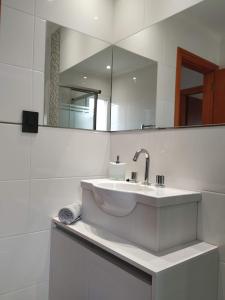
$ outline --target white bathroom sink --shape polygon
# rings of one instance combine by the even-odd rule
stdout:
[[[100,226],[120,236],[147,248],[156,251],[166,250],[170,247],[177,246],[183,243],[192,241],[196,239],[197,211],[197,202],[201,200],[201,194],[197,192],[176,189],[164,187],[148,186],[137,183],[130,183],[123,181],[115,181],[107,179],[95,179],[93,180],[84,180],[81,182],[82,192],[82,217],[84,221]]]
[[[116,191],[132,192],[136,192],[145,190],[145,191],[149,190],[153,190],[154,189],[150,186],[147,186],[135,183],[131,183],[123,181],[115,181],[106,179],[102,180],[102,179],[94,183],[95,186],[100,188],[105,189]]]
[[[131,213],[135,207],[138,202],[148,205],[158,207],[173,205],[181,203],[191,202],[195,202],[201,200],[201,195],[195,192],[164,187],[158,187],[150,185],[149,186],[138,183],[130,183],[123,181],[116,181],[108,179],[96,179],[94,180],[85,180],[81,182],[81,186],[92,191],[97,205],[104,211],[110,214],[117,216],[124,216]]]

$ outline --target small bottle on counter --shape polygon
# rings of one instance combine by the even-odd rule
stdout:
[[[127,163],[121,163],[120,160],[119,155],[117,155],[117,158],[115,162],[110,162],[109,165],[109,178],[115,180],[125,180],[126,168]]]

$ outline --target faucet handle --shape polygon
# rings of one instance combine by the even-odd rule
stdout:
[[[137,182],[137,172],[131,172],[131,179],[133,182]]]
[[[157,175],[156,178],[156,185],[162,187],[163,187],[165,182],[165,178],[164,175]]]
[[[130,180],[129,178],[125,181],[135,183],[137,182],[137,172],[131,172],[131,176]]]

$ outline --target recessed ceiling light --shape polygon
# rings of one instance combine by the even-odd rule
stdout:
[[[94,16],[93,18],[95,21],[99,20],[99,17],[98,16]]]
[[[83,80],[84,78],[86,81],[87,77],[88,76],[83,76]]]
[[[111,69],[111,65],[108,65],[107,64],[106,69],[110,70]]]
[[[136,81],[138,79],[135,77],[133,77],[133,80]]]

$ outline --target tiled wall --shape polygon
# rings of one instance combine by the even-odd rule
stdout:
[[[207,242],[218,245],[220,250],[220,271],[219,294],[219,300],[225,300],[225,162],[224,158],[225,148],[225,127],[210,127],[212,128],[162,130],[139,132],[115,133],[111,134],[111,159],[115,159],[116,155],[120,155],[121,160],[128,163],[128,168],[127,176],[129,176],[131,171],[138,171],[139,179],[143,181],[144,167],[144,156],[136,163],[132,161],[133,156],[136,150],[142,147],[147,149],[151,155],[151,162],[150,173],[152,183],[155,179],[155,175],[160,174],[165,174],[166,185],[173,187],[203,191],[203,198],[199,208],[198,238]]]
[[[0,28],[0,121],[10,122],[11,124],[0,124],[0,248],[0,300],[48,300],[49,239],[50,218],[57,214],[58,209],[80,197],[80,180],[89,177],[106,176],[109,154],[110,138],[108,133],[95,133],[81,130],[57,129],[40,127],[40,131],[37,135],[21,133],[21,126],[12,123],[21,123],[21,113],[23,109],[36,110],[40,112],[40,125],[43,121],[44,93],[44,81],[45,21],[34,16],[35,0],[4,0]],[[37,1],[39,14],[42,1]],[[71,1],[60,1],[68,3]]]
[[[49,233],[51,216],[56,215],[59,208],[80,198],[80,190],[79,186],[81,178],[105,176],[107,169],[107,163],[109,159],[109,135],[105,133],[93,133],[86,131],[77,131],[66,129],[41,128],[38,135],[22,134],[20,125],[0,124],[1,149],[0,162],[0,288],[0,299],[20,299],[20,293],[23,300],[37,299],[47,300],[49,256]]]
[[[64,129],[41,128],[38,135],[22,134],[20,125],[10,124],[0,124],[0,137],[1,141],[0,156],[0,300],[48,300],[49,238],[50,216],[54,215],[61,206],[74,201],[79,195],[79,183],[82,178],[106,176],[110,147],[110,136],[106,133],[93,133],[84,131]],[[49,20],[106,40],[112,40],[112,21],[114,9],[111,0],[92,0],[92,6],[89,1],[59,0],[52,1],[42,0],[3,0],[3,6],[0,31],[0,121],[15,123],[21,122],[21,109],[32,109],[40,112],[40,125],[43,119],[44,61],[45,20]],[[225,195],[223,154],[225,149],[224,138],[225,130],[222,128],[159,132],[137,134],[112,134],[112,158],[118,153],[123,160],[130,161],[137,147],[144,146],[152,153],[152,174],[164,173],[169,185],[220,192],[221,194],[205,193],[201,207],[202,215],[199,227],[199,236],[210,242],[224,244],[224,210]],[[225,274],[223,246],[221,248],[221,263],[220,300],[223,299]],[[136,1],[137,8],[143,15],[143,1]],[[182,5],[191,5],[198,0],[184,0]],[[182,1],[171,0],[172,8]],[[160,1],[146,1],[145,5],[155,4]],[[93,18],[96,14],[99,18],[99,22],[95,22]],[[139,174],[143,171],[140,163]],[[167,2],[160,0],[161,6]],[[136,24],[131,31],[136,31]],[[132,32],[124,32],[125,36]],[[85,12],[87,18],[82,17]],[[135,5],[133,11],[137,12]],[[149,17],[145,17],[146,23]]]
[[[157,78],[157,90],[156,113],[156,127],[172,127],[174,123],[174,105],[175,91],[176,69],[177,47],[181,47],[185,49],[217,64],[220,64],[220,52],[222,52],[221,43],[217,36],[211,33],[205,27],[196,27],[195,23],[183,15],[179,14],[151,26],[117,43],[118,46],[153,60],[157,61],[158,65]]]
[[[113,33],[113,41],[115,42],[125,38],[155,23],[165,19],[181,11],[198,3],[204,0],[143,0],[114,0],[115,4],[114,10]]]
[[[105,133],[93,133],[86,131],[76,131],[68,129],[41,128],[38,135],[23,134],[19,125],[0,124],[1,149],[0,166],[0,299],[19,299],[21,293],[21,299],[26,300],[34,299],[47,300],[49,256],[49,233],[51,216],[56,215],[59,208],[74,201],[80,197],[80,190],[79,185],[81,178],[105,176],[109,157],[109,135]]]

